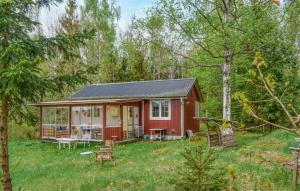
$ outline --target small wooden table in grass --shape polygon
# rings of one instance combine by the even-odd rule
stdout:
[[[73,144],[73,149],[75,149],[77,143],[77,139],[67,138],[58,138],[56,139],[59,145],[58,147],[60,151],[61,147],[61,145],[64,145],[64,147],[67,143],[69,146],[69,150],[71,150],[71,144]]]
[[[153,131],[155,135],[156,132],[159,132],[159,138],[161,142],[163,136],[165,136],[165,133],[166,129],[158,128],[152,128],[154,129],[149,129],[150,133],[150,140],[154,139],[153,138]]]

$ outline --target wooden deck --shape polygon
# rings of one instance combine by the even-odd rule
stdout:
[[[122,140],[114,142],[117,144],[123,144],[136,142],[142,140],[142,138],[132,138],[130,139]],[[44,138],[40,139],[41,143],[55,143],[58,141],[54,138]],[[91,140],[86,140],[92,143],[101,143],[105,141],[101,140],[89,139]]]

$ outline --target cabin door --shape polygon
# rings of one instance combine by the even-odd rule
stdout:
[[[136,132],[136,128],[138,128],[139,124],[139,107],[135,106],[123,106],[123,139],[130,139],[136,137],[137,137]]]

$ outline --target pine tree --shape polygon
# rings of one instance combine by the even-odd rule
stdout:
[[[185,168],[179,172],[181,176],[177,183],[176,190],[193,191],[213,191],[226,190],[229,183],[229,177],[227,173],[225,168],[216,165],[216,156],[211,149],[205,149],[205,146],[200,143],[193,148],[187,148],[183,154],[183,156],[185,159]]]

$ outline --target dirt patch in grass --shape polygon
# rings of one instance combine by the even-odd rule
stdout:
[[[278,152],[272,151],[259,151],[256,153],[256,157],[258,161],[262,164],[270,163],[285,164],[292,160],[292,158]]]
[[[163,153],[169,150],[169,148],[165,147],[160,147],[162,148],[158,148],[153,151],[156,155],[157,154]]]

